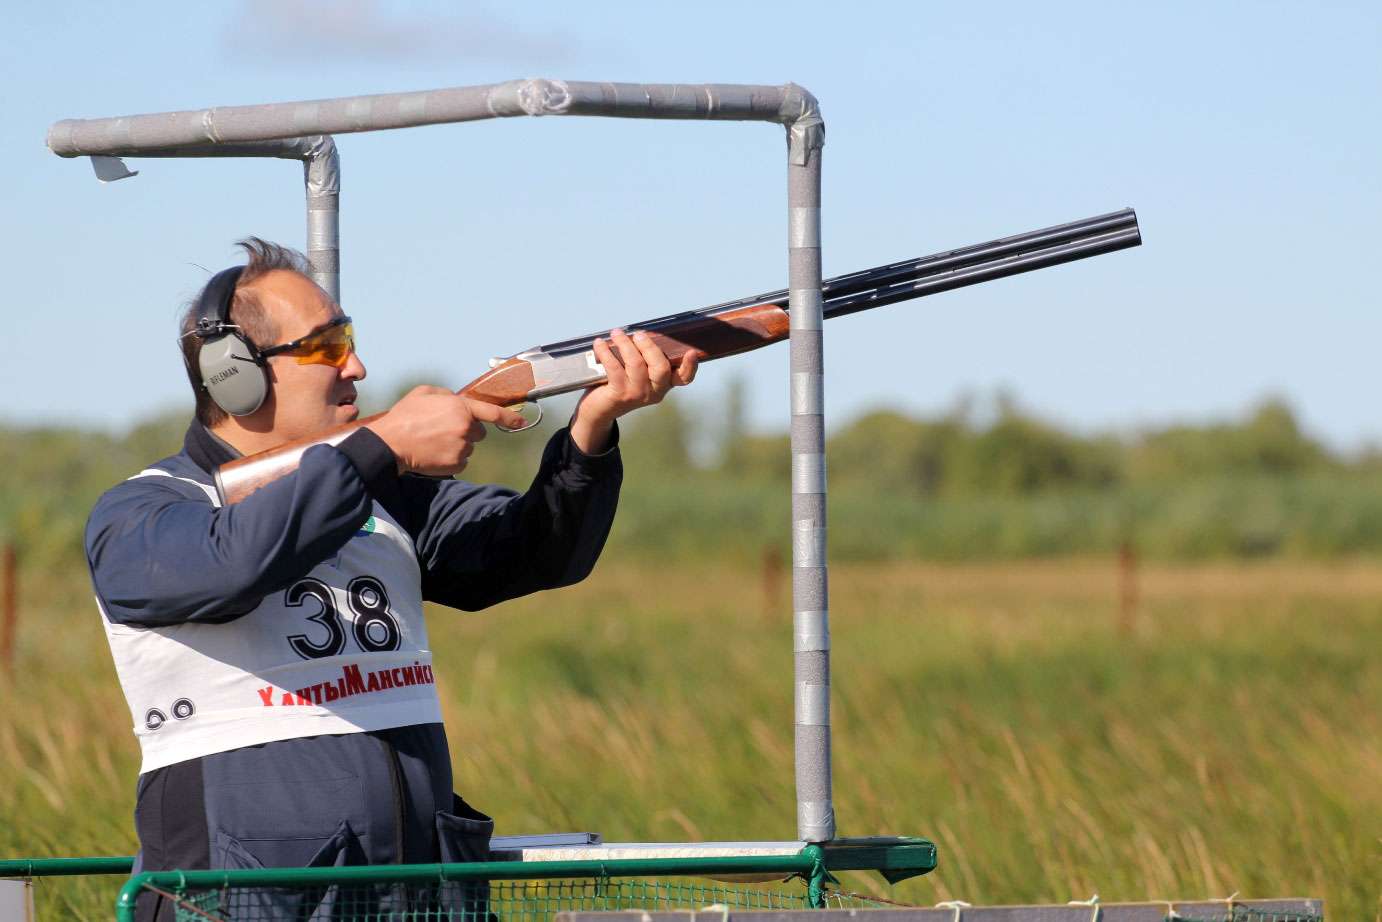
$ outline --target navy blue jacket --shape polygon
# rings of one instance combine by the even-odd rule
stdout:
[[[612,525],[623,470],[616,447],[596,457],[582,453],[563,429],[550,439],[531,488],[523,495],[507,488],[409,475],[398,477],[392,452],[373,432],[363,428],[337,447],[317,446],[304,453],[299,470],[263,487],[233,506],[217,509],[204,490],[177,477],[212,486],[211,470],[237,455],[196,422],[187,431],[183,451],[152,466],[173,476],[125,480],[102,496],[93,509],[86,528],[86,552],[94,586],[111,620],[141,627],[186,622],[225,622],[253,610],[266,595],[283,589],[337,551],[366,522],[375,499],[412,535],[423,577],[423,598],[456,608],[474,610],[536,591],[575,583],[590,573]]]
[[[364,525],[376,500],[411,534],[422,573],[423,599],[468,610],[580,580],[591,571],[611,527],[623,472],[617,447],[595,457],[580,452],[565,429],[551,437],[528,492],[397,473],[394,457],[382,440],[364,428],[334,448],[320,445],[304,453],[299,470],[258,490],[235,505],[217,509],[207,492],[214,468],[236,456],[230,447],[194,422],[179,453],[152,466],[172,476],[147,476],[121,483],[100,497],[87,523],[86,552],[95,591],[112,621],[135,626],[163,626],[185,622],[227,623],[253,610],[265,596],[284,589],[335,552]],[[452,775],[445,734],[440,724],[421,724],[382,731],[290,739],[192,759],[148,772],[139,781],[135,821],[141,844],[136,870],[485,860],[492,821],[451,795]],[[171,906],[141,899],[140,918],[170,918]]]

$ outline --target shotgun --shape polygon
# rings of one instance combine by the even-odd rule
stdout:
[[[1134,210],[1128,209],[921,258],[904,261],[831,278],[823,283],[823,316],[827,319],[1140,245],[1141,237]],[[692,350],[704,361],[749,351],[788,338],[788,291],[784,289],[625,326],[625,332],[647,331],[675,367]],[[528,349],[506,359],[491,359],[491,369],[456,393],[499,406],[514,406],[585,388],[605,380],[604,370],[595,360],[592,342],[609,336],[608,330]],[[315,444],[337,444],[375,415],[220,466],[214,477],[222,504],[235,503],[254,490],[295,470],[304,451]]]

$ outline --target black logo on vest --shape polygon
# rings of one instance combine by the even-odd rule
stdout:
[[[187,719],[195,714],[195,706],[189,698],[180,698],[172,704],[171,711],[173,718],[179,720]],[[157,708],[152,708],[146,713],[145,725],[148,730],[155,731],[162,727],[168,720],[167,714]]]

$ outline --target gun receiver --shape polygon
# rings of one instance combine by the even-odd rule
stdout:
[[[822,284],[824,318],[832,318],[1140,245],[1140,233],[1134,209],[1128,209],[951,251],[831,278]],[[789,334],[788,291],[784,289],[625,326],[626,332],[647,331],[675,366],[692,350],[704,361],[742,353],[785,339]],[[592,344],[596,338],[608,338],[608,330],[532,348],[506,359],[491,360],[492,369],[457,392],[492,405],[512,406],[589,387],[605,380],[604,370],[595,360]],[[303,451],[316,444],[337,444],[377,415],[223,465],[214,476],[222,503],[236,503],[255,489],[296,470]]]

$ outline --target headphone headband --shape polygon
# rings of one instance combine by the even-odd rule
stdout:
[[[236,266],[218,272],[207,284],[199,297],[196,322],[192,332],[201,339],[222,334],[230,326],[229,315],[236,286],[244,270],[244,266]]]

